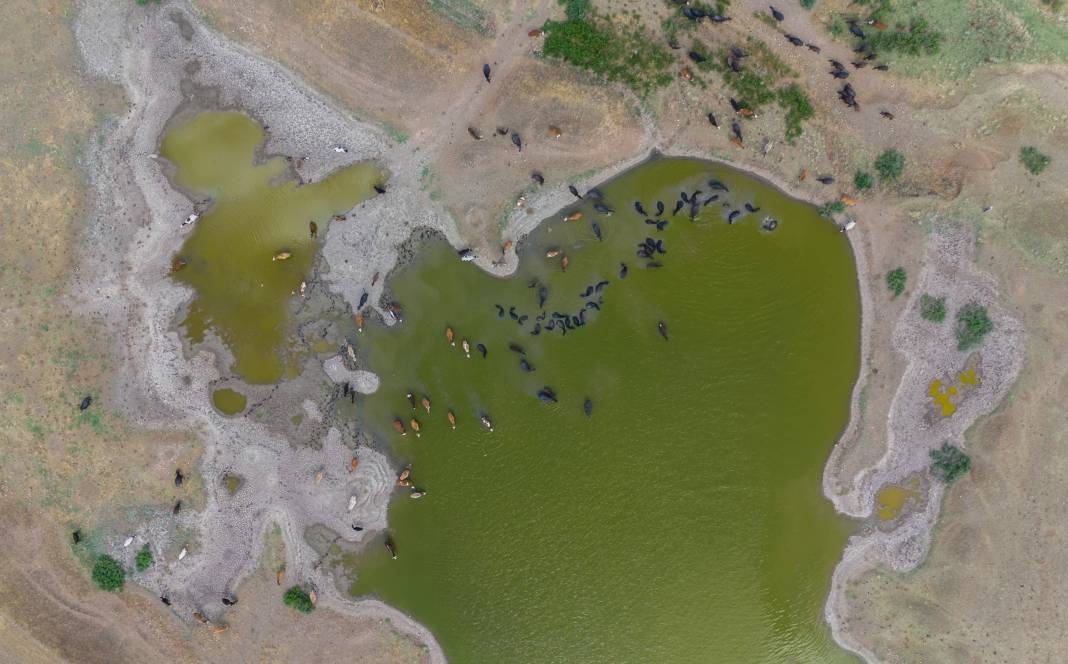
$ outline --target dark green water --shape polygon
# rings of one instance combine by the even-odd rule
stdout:
[[[379,544],[349,562],[358,573],[353,595],[375,594],[430,627],[454,663],[852,662],[835,647],[822,620],[822,606],[849,528],[820,494],[822,466],[846,421],[859,359],[859,300],[854,263],[844,236],[807,206],[741,173],[696,160],[664,159],[648,163],[601,189],[616,213],[604,218],[583,203],[583,221],[546,223],[522,245],[519,273],[507,280],[489,277],[437,242],[389,281],[406,319],[394,330],[370,326],[362,346],[383,386],[361,409],[365,424],[391,444],[399,461],[413,463],[415,484],[429,493],[417,501],[400,488],[388,514],[399,559],[391,560]],[[577,331],[529,335],[538,304],[534,278],[549,286],[548,311],[578,313],[585,287],[604,278],[603,310]],[[726,182],[733,209],[751,201],[763,209],[728,226],[718,202],[707,207],[695,223],[669,215],[680,190],[705,190],[709,176]],[[661,269],[643,269],[635,245],[647,236],[666,240]],[[636,198],[651,212],[657,199],[665,201],[670,226],[660,234],[632,210]],[[496,316],[495,302],[531,316],[524,327]],[[420,420],[422,437],[396,435],[390,421]],[[409,390],[432,399],[431,413],[413,412],[404,395]],[[460,350],[462,338],[488,346],[488,359]],[[509,342],[522,344],[534,372],[523,372]],[[557,246],[570,257],[567,273],[544,253]],[[543,385],[552,387],[560,402],[546,406],[534,396]],[[758,229],[765,214],[782,221],[772,234]],[[484,431],[477,420],[483,412],[493,419],[495,432]],[[594,239],[590,219],[600,223],[605,241]],[[662,319],[672,338],[666,342],[656,331]],[[445,326],[455,328],[457,345],[446,342]],[[629,264],[629,277],[618,279],[620,260]],[[450,408],[459,422],[452,431],[445,416]],[[587,396],[593,403],[592,418],[582,412]]]

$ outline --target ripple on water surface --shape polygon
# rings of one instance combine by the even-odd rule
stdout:
[[[394,329],[367,328],[363,348],[383,385],[363,403],[363,420],[405,462],[413,462],[415,487],[428,493],[415,501],[402,489],[389,508],[396,561],[379,544],[346,561],[358,573],[353,595],[375,594],[430,627],[452,662],[831,662],[852,660],[834,647],[822,618],[822,607],[849,528],[820,493],[823,463],[848,418],[850,393],[859,368],[859,301],[854,263],[846,239],[811,208],[737,171],[693,160],[659,158],[602,187],[612,216],[599,215],[588,198],[540,228],[521,245],[519,272],[506,280],[486,276],[439,242],[427,246],[416,263],[393,276],[390,286],[405,309],[405,322]],[[691,222],[686,211],[670,214],[682,189],[718,196]],[[574,316],[584,306],[588,323],[565,334],[545,329],[553,311]],[[663,268],[646,268],[636,248],[647,237],[664,240]],[[662,199],[668,224],[661,232],[634,211],[635,199],[653,214]],[[399,436],[390,424],[418,420],[422,436]],[[542,403],[536,394],[550,386],[557,403]],[[768,215],[781,222],[772,233],[759,228]],[[709,190],[710,177],[726,183],[730,193]],[[531,334],[546,295],[540,335]],[[482,413],[493,419],[492,434],[479,425]],[[603,281],[601,292],[584,298],[587,287]],[[733,226],[724,220],[735,208],[743,212]],[[576,222],[560,220],[576,210],[584,216]],[[454,329],[456,346],[446,341],[445,327]],[[418,403],[424,394],[431,400],[430,414]],[[530,317],[520,326],[508,312]],[[663,320],[669,341],[657,332]],[[404,395],[414,391],[416,410]],[[761,209],[747,215],[745,202]]]

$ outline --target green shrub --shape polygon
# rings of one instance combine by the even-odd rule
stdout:
[[[958,350],[964,351],[979,345],[983,339],[993,328],[993,323],[989,318],[985,307],[973,302],[966,305],[959,310],[956,317],[957,323],[955,332],[958,344]]]
[[[826,203],[818,208],[818,213],[822,216],[829,218],[834,214],[842,213],[845,209],[845,205],[840,199]]]
[[[946,442],[939,450],[933,450],[929,453],[933,461],[931,468],[934,475],[948,485],[953,483],[971,469],[971,458],[958,448]]]
[[[113,558],[104,554],[100,554],[97,558],[92,571],[92,579],[97,586],[102,590],[110,592],[116,592],[122,589],[124,585],[126,572],[120,564]]]
[[[815,4],[815,0],[800,0],[800,4],[803,9],[810,10]]]
[[[309,613],[313,611],[315,607],[307,593],[301,587],[294,585],[287,590],[283,596],[283,603],[288,606],[304,613]]]
[[[887,149],[877,157],[874,163],[874,167],[881,180],[888,181],[892,181],[898,179],[903,171],[905,160],[904,156],[899,152],[893,149]]]
[[[1034,175],[1039,175],[1047,168],[1051,161],[1050,157],[1040,152],[1034,147],[1023,147],[1020,151],[1020,160],[1027,170]]]
[[[943,322],[946,316],[947,311],[944,297],[938,298],[925,293],[921,295],[920,304],[920,317],[926,320],[939,323]]]
[[[799,137],[803,132],[802,122],[814,116],[814,110],[810,102],[797,84],[791,84],[777,92],[779,106],[786,111],[785,122],[786,126],[785,135],[786,141],[792,144],[795,138]]]
[[[854,184],[857,190],[862,191],[870,189],[873,185],[873,178],[870,173],[863,171],[857,171],[854,178]]]
[[[591,0],[559,0],[560,4],[565,5],[565,13],[569,21],[580,21],[584,20],[592,8],[592,4]]]
[[[905,289],[907,278],[907,273],[903,267],[898,267],[887,273],[886,278],[887,285],[895,297],[901,295]]]
[[[135,559],[135,566],[138,572],[142,572],[149,568],[154,563],[154,557],[148,543],[146,543],[138,553]]]

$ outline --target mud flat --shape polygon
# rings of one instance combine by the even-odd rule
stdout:
[[[192,211],[192,202],[169,184],[166,165],[155,156],[169,121],[205,109],[242,109],[268,127],[263,153],[306,157],[298,177],[312,182],[349,163],[371,160],[391,173],[390,194],[359,205],[351,223],[361,225],[360,254],[348,263],[353,270],[330,275],[338,282],[369,282],[371,273],[388,270],[397,260],[396,248],[417,225],[429,226],[451,238],[454,232],[430,206],[421,206],[417,188],[405,176],[414,170],[387,157],[389,138],[343,114],[279,68],[219,39],[200,25],[195,13],[185,3],[171,2],[139,9],[135,3],[85,2],[77,20],[76,31],[88,73],[122,84],[130,101],[129,111],[109,124],[87,158],[97,203],[85,231],[85,248],[73,282],[72,306],[111,325],[121,366],[114,389],[129,421],[147,428],[182,428],[198,432],[206,444],[198,470],[206,479],[207,501],[203,511],[184,510],[174,517],[168,509],[152,515],[134,534],[137,547],[122,548],[122,535],[107,544],[110,553],[123,561],[144,541],[152,542],[158,564],[139,578],[143,586],[169,597],[176,612],[187,620],[198,610],[215,624],[224,622],[222,598],[255,569],[263,534],[273,523],[280,526],[286,545],[286,582],[315,587],[323,604],[347,614],[389,618],[399,629],[427,645],[433,662],[444,660],[431,634],[401,614],[375,601],[353,603],[342,599],[303,539],[305,529],[319,523],[355,545],[368,533],[385,527],[386,506],[396,478],[388,460],[355,430],[311,426],[307,440],[295,440],[251,418],[226,418],[212,408],[210,394],[231,358],[218,339],[187,349],[173,326],[176,314],[193,293],[168,277],[170,259],[185,239],[180,224]],[[274,388],[247,390],[252,409]],[[241,476],[241,486],[231,496],[222,477]],[[326,380],[323,366],[308,366],[304,372]],[[310,378],[292,384],[293,391],[309,393]],[[356,385],[373,390],[374,381],[362,377]],[[350,459],[359,457],[359,469],[350,472]],[[368,529],[361,533],[349,527],[356,521]],[[348,147],[348,153],[333,152],[336,143]],[[317,410],[312,403],[307,416],[314,421]]]
[[[937,480],[926,481],[926,494],[918,506],[896,518],[890,528],[876,527],[877,494],[884,486],[905,484],[908,478],[929,477],[930,452],[946,442],[965,448],[965,433],[979,418],[995,409],[1007,394],[1022,368],[1025,334],[1020,323],[999,303],[997,282],[974,266],[975,237],[967,226],[947,220],[939,224],[928,241],[921,274],[909,300],[893,329],[893,349],[902,357],[907,367],[894,395],[886,425],[887,449],[877,464],[849,477],[841,477],[841,466],[858,440],[857,431],[863,416],[862,395],[872,372],[868,365],[872,298],[861,279],[863,317],[861,378],[855,387],[850,424],[830,456],[824,478],[824,492],[840,512],[873,525],[851,538],[834,573],[825,613],[836,642],[870,662],[878,661],[875,655],[850,637],[846,592],[849,582],[878,565],[902,574],[921,564],[930,546],[932,529],[938,518],[945,486]],[[980,346],[970,351],[957,351],[953,315],[961,306],[976,301],[986,307],[995,327]],[[930,395],[932,381],[958,375],[970,366],[978,366],[979,385],[961,394],[952,415],[943,416]],[[923,292],[946,298],[947,319],[939,325],[919,317],[919,301]],[[858,271],[864,260],[862,248],[857,253]]]

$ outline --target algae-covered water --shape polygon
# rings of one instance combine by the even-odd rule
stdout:
[[[182,324],[188,339],[200,343],[209,329],[219,336],[234,355],[233,371],[248,383],[272,383],[297,366],[294,349],[288,342],[288,302],[298,293],[319,247],[318,233],[324,233],[328,223],[357,223],[352,220],[331,222],[333,215],[342,215],[373,194],[373,185],[382,180],[382,174],[374,164],[362,163],[342,168],[319,182],[300,184],[284,158],[275,157],[254,163],[264,137],[262,126],[244,114],[235,112],[205,112],[170,130],[162,142],[161,155],[175,165],[174,183],[196,196],[213,200],[213,204],[193,225],[173,265],[175,279],[193,287],[197,293]]]
[[[521,244],[519,272],[508,280],[489,277],[437,241],[388,282],[406,317],[396,328],[367,327],[360,344],[382,386],[362,404],[362,420],[378,437],[388,440],[399,462],[413,464],[413,483],[427,495],[415,501],[400,487],[388,513],[396,561],[379,542],[348,562],[357,575],[352,595],[377,595],[429,627],[454,663],[852,662],[834,646],[821,616],[830,578],[850,528],[820,493],[823,464],[848,418],[851,390],[859,369],[859,300],[854,263],[845,237],[811,208],[740,172],[694,160],[659,158],[602,187],[612,216],[595,213],[589,199],[578,205],[581,221],[551,220]],[[539,312],[577,314],[583,307],[587,323],[573,330],[531,332]],[[671,216],[680,190],[720,194],[692,223],[686,210]],[[665,240],[657,269],[634,254],[645,237]],[[632,209],[636,199],[652,214],[659,198],[669,225],[660,232]],[[728,225],[726,215],[747,202],[761,209]],[[766,215],[781,222],[773,233],[759,229]],[[726,183],[731,193],[709,191],[710,177]],[[558,403],[544,403],[535,395],[549,386]],[[430,414],[405,398],[430,398]],[[603,280],[602,291],[584,299],[586,288]],[[490,417],[495,430],[486,432],[477,418]],[[393,430],[395,417],[405,423],[406,437]],[[517,316],[529,316],[522,326],[506,312],[513,305]],[[541,286],[549,290],[544,308],[538,307]],[[596,240],[590,221],[597,221],[604,241]],[[456,346],[446,340],[446,326],[454,329]]]

